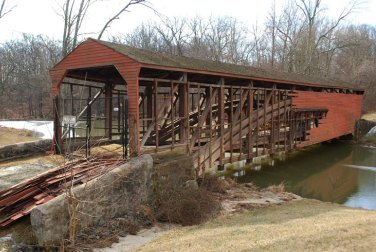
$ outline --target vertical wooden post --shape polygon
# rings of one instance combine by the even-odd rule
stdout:
[[[206,140],[208,137],[209,132],[208,129],[210,128],[208,128],[211,122],[211,117],[209,116],[207,116],[204,129],[205,135]],[[205,89],[205,95],[206,99],[208,99],[212,96],[210,91],[211,87],[207,87],[207,86],[203,89]],[[212,109],[211,111],[212,103],[211,105],[209,114],[210,112],[211,114]]]
[[[91,87],[89,87],[88,94],[87,102],[86,119],[86,158],[90,156],[91,150],[90,152],[91,145],[90,147],[91,133],[91,118],[92,120],[91,111],[91,107],[90,103],[91,99]]]
[[[219,127],[220,143],[220,147],[219,168],[220,170],[224,169],[224,166],[223,161],[225,152],[224,151],[224,138],[223,140],[224,132],[224,106],[225,102],[224,95],[224,89],[225,81],[223,77],[220,79],[219,86],[220,84],[219,91],[218,111]]]
[[[263,155],[267,154],[266,151],[266,121],[267,111],[266,109],[268,104],[267,97],[267,90],[265,89],[263,89],[264,98],[263,101],[263,151]]]
[[[201,150],[201,129],[202,125],[198,124],[197,127],[198,127],[197,132],[198,130],[198,137],[197,135],[198,143],[198,147],[197,151],[198,155],[198,165],[199,171],[201,168],[200,152]],[[197,106],[199,109],[197,114],[199,122],[200,121],[201,115],[201,108],[200,104],[201,96],[201,87],[199,84],[197,87],[198,93]],[[204,98],[204,102],[207,98],[209,100],[209,97]],[[205,104],[205,102],[202,103]],[[195,144],[194,142],[193,144]]]
[[[116,68],[126,82],[127,86],[128,100],[128,114],[129,136],[129,152],[130,157],[133,157],[139,155],[141,151],[140,148],[140,131],[139,108],[139,81],[140,65],[136,62],[129,62],[125,63],[120,63],[115,65]]]
[[[257,98],[256,115],[256,127],[255,131],[256,137],[256,158],[259,154],[259,130],[260,124],[259,126],[260,120],[259,115],[260,99],[260,90],[259,88],[255,91],[257,91]]]
[[[183,80],[184,84],[179,84],[178,92],[179,100],[179,116],[181,119],[181,124],[179,137],[180,143],[186,143],[188,139],[188,133],[187,122],[189,118],[188,117],[188,86],[187,73],[183,73]]]
[[[212,141],[212,124],[213,120],[212,111],[213,104],[210,105],[209,118],[209,122],[208,126],[210,127],[209,130],[209,143],[213,142]],[[209,163],[212,164],[212,146],[213,145],[209,144]],[[209,97],[212,97],[212,86],[210,86],[209,89]],[[215,104],[215,101],[214,102]]]
[[[172,128],[171,141],[172,139],[171,146],[173,150],[175,143],[175,111],[174,98],[175,94],[173,92],[174,86],[178,84],[173,84],[175,83],[171,81],[170,84],[170,96],[171,110],[170,117]]]
[[[121,102],[120,98],[122,97],[120,97],[121,95],[119,90],[117,93],[117,109],[118,107],[117,116],[117,133],[120,133],[121,131],[121,121],[120,110]]]
[[[243,109],[242,105],[244,104],[243,101],[243,89],[244,88],[240,87],[240,95],[239,99],[240,101],[238,106],[240,106],[240,110],[239,118],[237,118],[237,120],[239,119],[240,130],[239,135],[239,144],[240,142],[239,153],[240,153],[238,157],[238,161],[240,161],[242,159],[243,153],[242,147],[243,143],[242,136],[242,117]]]
[[[112,88],[113,88],[111,83],[106,83],[105,92],[105,134],[108,139],[112,139]]]
[[[228,121],[230,125],[230,163],[234,162],[233,161],[233,144],[234,146],[233,137],[233,126],[235,126],[234,123],[233,116],[234,118],[233,111],[234,107],[233,103],[234,99],[233,94],[233,87],[230,87],[229,92],[230,92],[229,96],[230,100],[230,112],[228,115]],[[238,133],[241,134],[241,131]],[[240,104],[239,105],[240,107]]]
[[[155,147],[155,152],[158,152],[159,142],[159,120],[158,116],[159,106],[158,107],[160,100],[159,102],[158,95],[158,83],[155,79],[154,84],[154,123],[155,129],[154,127],[155,133],[155,143],[156,149]]]
[[[188,144],[187,147],[189,146],[189,139],[191,139],[190,121],[189,115],[190,101],[189,99],[190,85],[188,81],[189,80],[185,80],[187,81],[185,85],[186,93],[186,100],[185,102],[187,110],[187,117],[186,124],[187,140],[186,140]],[[192,99],[192,103],[191,107],[193,112],[193,101]]]
[[[248,158],[247,163],[251,163],[251,159],[253,158],[253,143],[252,138],[253,122],[252,118],[253,112],[253,101],[254,97],[253,88],[253,82],[251,81],[248,88],[249,90],[248,97],[248,101],[247,105],[248,109],[248,118],[249,122],[248,127]]]
[[[71,104],[71,109],[70,113],[71,111],[70,115],[75,115],[74,105],[74,101],[73,97],[74,99],[73,90],[73,84],[70,84],[70,88]],[[72,130],[72,138],[75,139],[75,127],[73,127]]]
[[[59,97],[60,96],[56,95],[53,100],[53,104],[54,120],[54,137],[53,135],[54,152],[55,154],[59,154],[61,153],[62,139],[61,125],[60,123],[59,112],[60,108]]]
[[[147,86],[145,90],[146,100],[146,105],[147,115],[146,115],[148,120],[146,120],[146,126],[149,127],[152,122],[153,112],[153,104],[152,97],[153,95],[152,88],[151,86]],[[145,122],[144,123],[145,125]]]
[[[295,115],[293,111],[294,110],[290,110],[290,114],[289,127],[289,137],[290,135],[289,143],[290,147],[289,145],[289,150],[292,150],[294,145],[295,133]]]
[[[280,139],[281,123],[281,109],[280,111],[281,93],[279,89],[277,91],[277,99],[278,109],[277,126],[276,125],[277,133],[277,152],[281,151],[280,150]]]
[[[287,136],[288,138],[287,131],[288,118],[287,103],[288,95],[287,90],[284,90],[283,94],[284,104],[284,116],[283,120],[284,126],[284,150],[286,153],[287,149]]]
[[[270,130],[270,148],[271,154],[274,154],[275,150],[275,122],[273,114],[274,114],[274,108],[276,97],[275,98],[276,92],[276,85],[274,84],[272,89],[271,92],[272,92],[271,97],[271,107],[272,109],[271,114],[271,118],[270,125],[271,123]],[[279,117],[279,114],[278,115]]]

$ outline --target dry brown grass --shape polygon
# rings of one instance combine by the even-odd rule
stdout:
[[[283,205],[249,211],[236,215],[218,218],[199,226],[185,227],[174,229],[153,242],[141,247],[136,251],[334,251],[373,251],[376,246],[376,211],[371,211],[349,208],[335,204],[321,202],[314,200],[302,200],[288,203]]]
[[[16,129],[12,128],[0,127],[0,146],[3,146],[22,142],[33,141],[38,140],[38,138],[33,137],[31,131],[22,129]]]
[[[32,157],[17,159],[9,161],[1,162],[0,164],[0,168],[4,167],[8,167],[13,166],[24,164],[29,164],[34,163],[39,161],[46,164],[50,164],[54,166],[58,166],[64,164],[65,160],[63,156],[61,155],[45,155],[47,156],[42,156]]]
[[[361,118],[365,120],[370,121],[376,122],[376,112],[372,112],[374,113],[369,113],[362,115],[362,116]]]

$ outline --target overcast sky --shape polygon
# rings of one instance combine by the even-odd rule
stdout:
[[[13,11],[0,20],[0,42],[12,39],[18,39],[23,33],[34,34],[42,34],[52,38],[58,39],[62,36],[63,24],[63,19],[57,14],[61,12],[61,6],[64,0],[7,0],[8,6],[16,5]],[[198,15],[204,17],[225,15],[235,17],[246,25],[250,27],[256,23],[262,24],[269,10],[273,0],[149,0],[153,7],[162,14],[168,17],[180,16],[183,17],[192,17]],[[104,0],[95,3],[90,10],[83,26],[84,37],[95,37],[109,17],[120,10],[121,6],[120,2],[125,2],[128,0]],[[150,10],[144,7],[137,6],[132,8],[130,13],[123,13],[120,19],[115,21],[103,38],[110,34],[115,35],[119,33],[126,33],[133,30],[139,24],[148,20],[158,20],[158,17]],[[362,8],[354,13],[348,21],[357,24],[364,23],[376,25],[376,0],[367,0],[361,6]],[[334,18],[343,8],[347,0],[323,0],[323,4],[328,8],[327,13]],[[282,4],[284,0],[275,0],[277,6]]]

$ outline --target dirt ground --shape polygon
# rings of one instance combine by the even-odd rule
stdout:
[[[42,156],[29,158],[18,160],[14,160],[10,162],[0,162],[0,191],[10,187],[23,181],[55,167],[61,165],[64,161],[62,156],[52,155],[47,156]]]
[[[187,227],[180,227],[169,231],[154,241],[140,247],[136,251],[374,251],[376,246],[376,211],[349,208],[336,204],[326,203],[314,200],[305,199],[297,201],[291,201],[287,204],[271,206],[263,209],[256,209],[232,215],[224,215],[202,225]]]
[[[39,139],[37,138],[32,136],[32,131],[27,130],[23,129],[18,129],[2,127],[0,125],[0,146],[3,146],[22,142],[33,141]]]

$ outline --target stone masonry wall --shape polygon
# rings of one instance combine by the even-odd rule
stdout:
[[[51,140],[37,140],[39,141],[26,142],[9,145],[3,146],[0,147],[0,161],[3,161],[18,158],[32,155],[40,153],[43,153],[50,149],[51,145]]]

